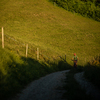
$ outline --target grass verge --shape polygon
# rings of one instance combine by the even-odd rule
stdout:
[[[69,73],[66,74],[67,79],[66,77],[66,83],[67,83],[64,87],[64,89],[68,90],[67,91],[63,96],[63,98],[65,98],[69,100],[93,100],[95,99],[90,96],[91,95],[86,95],[86,94],[85,90],[82,90],[80,85],[78,83],[74,78],[74,75],[79,72],[83,71],[83,67],[79,67],[76,69],[72,68]]]
[[[62,60],[52,62],[47,60],[48,61],[42,62],[44,61],[38,61],[34,59],[30,58],[23,57],[18,55],[14,53],[9,51],[10,50],[0,48],[0,54],[1,52],[0,58],[0,62],[1,60],[0,65],[0,100],[6,100],[12,97],[22,89],[29,83],[32,81],[37,79],[50,73],[57,71],[65,70],[71,68],[66,66],[68,66],[67,62],[66,62]]]
[[[84,68],[85,72],[84,77],[94,84],[94,85],[100,89],[100,76],[99,78],[100,74],[100,56],[99,55],[95,57],[94,60],[92,60],[89,62],[87,64]]]

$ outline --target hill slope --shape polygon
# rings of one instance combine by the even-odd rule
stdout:
[[[85,18],[76,14],[74,14],[56,6],[46,0],[37,0],[39,1],[33,0],[29,0],[31,1],[25,0],[16,0],[18,1],[12,0],[9,1],[5,0],[1,0],[0,3],[1,7],[0,8],[0,24],[1,28],[3,26],[5,30],[5,34],[12,36],[17,39],[21,40],[21,41],[30,43],[30,44],[40,48],[41,49],[46,50],[47,54],[49,52],[48,56],[54,55],[57,54],[61,55],[65,54],[70,56],[67,57],[69,63],[70,63],[70,59],[75,51],[81,60],[83,60],[85,56],[88,59],[92,58],[88,56],[93,56],[98,55],[98,54],[100,50],[100,22],[97,22],[88,18]]]

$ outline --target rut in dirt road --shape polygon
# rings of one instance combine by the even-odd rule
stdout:
[[[66,72],[69,72],[69,70],[67,70],[63,71],[57,72],[47,75],[46,76],[34,81],[28,85],[26,89],[23,90],[21,94],[18,94],[16,98],[12,100],[63,100],[65,99],[62,99],[62,96],[65,91],[61,89],[60,90],[56,88],[63,86],[64,84],[64,79],[66,79]]]
[[[81,86],[81,88],[86,90],[86,94],[89,95],[89,94],[97,100],[100,100],[100,90],[94,85],[90,82],[84,78],[84,72],[79,72],[81,73],[76,73],[74,76],[74,77],[76,80]]]

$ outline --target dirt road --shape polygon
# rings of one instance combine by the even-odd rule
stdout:
[[[64,84],[64,79],[66,79],[66,77],[65,73],[70,71],[68,70],[64,70],[66,71],[63,71],[52,73],[48,75],[46,75],[46,76],[34,81],[27,86],[26,89],[25,89],[20,93],[22,94],[19,94],[14,98],[11,100],[65,100],[63,99],[62,99],[62,95],[65,91],[66,90],[58,89],[58,87],[62,87]]]

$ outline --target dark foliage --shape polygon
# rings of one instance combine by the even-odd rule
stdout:
[[[69,11],[81,14],[83,16],[88,16],[86,17],[92,18],[98,21],[100,21],[100,1],[98,0],[78,0],[80,1],[74,0],[49,0],[53,2],[54,2],[59,6],[60,6]]]

